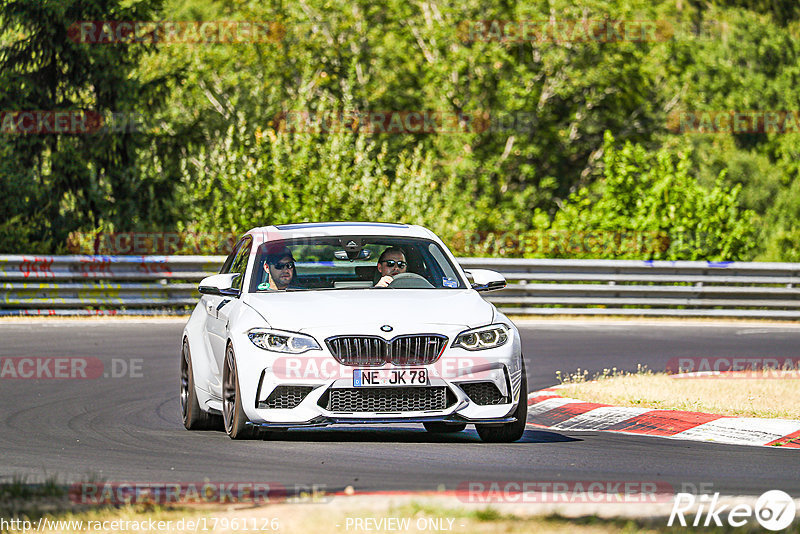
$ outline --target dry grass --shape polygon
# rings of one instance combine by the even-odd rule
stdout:
[[[800,419],[800,381],[796,378],[742,378],[736,375],[724,374],[706,378],[676,378],[663,373],[652,373],[641,369],[637,374],[606,373],[591,381],[584,381],[585,373],[578,373],[562,380],[564,384],[559,393],[563,396],[585,401],[619,406],[692,411],[737,416],[790,419]]]
[[[2,513],[3,518],[23,518],[32,521],[34,531],[43,512],[50,521],[83,521],[81,528],[63,523],[40,529],[42,533],[99,534],[117,532],[126,527],[129,532],[160,534],[187,532],[227,533],[232,532],[270,532],[286,534],[336,534],[374,532],[446,532],[462,534],[481,533],[573,533],[584,534],[692,532],[692,528],[671,528],[666,526],[672,503],[668,501],[658,503],[612,504],[602,502],[558,504],[529,503],[505,504],[466,503],[455,497],[430,493],[426,495],[357,495],[351,497],[316,495],[307,502],[295,503],[291,502],[260,505],[189,505],[173,508],[140,505],[124,507],[76,510],[71,509],[42,511],[42,505],[24,512]],[[749,523],[735,532],[753,533],[761,531],[756,523]],[[704,528],[706,533],[733,532],[732,528]],[[18,529],[0,527],[0,532],[22,532]],[[743,498],[723,498],[723,502],[730,504]],[[128,521],[127,525],[111,524],[110,521]],[[42,495],[39,500],[52,502],[53,498]],[[166,523],[150,527],[149,521]],[[744,498],[752,506],[756,499],[752,498]],[[405,528],[397,528],[405,522]]]

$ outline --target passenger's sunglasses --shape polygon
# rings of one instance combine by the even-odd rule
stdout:
[[[383,263],[387,265],[387,267],[391,268],[397,265],[398,268],[402,269],[406,267],[407,263],[408,262],[402,261],[388,260],[384,260],[380,262]]]
[[[292,269],[294,268],[295,264],[294,262],[288,262],[284,263],[280,263],[272,264],[277,270]]]

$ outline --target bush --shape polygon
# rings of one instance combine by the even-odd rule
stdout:
[[[672,260],[748,260],[754,247],[753,212],[739,208],[740,185],[729,187],[724,183],[725,171],[721,172],[712,189],[702,187],[690,173],[690,154],[687,149],[673,154],[669,149],[661,149],[654,153],[647,152],[642,146],[626,142],[621,149],[615,148],[613,135],[606,131],[604,142],[604,165],[603,178],[591,186],[583,188],[571,196],[554,218],[550,229],[581,233],[597,233],[603,235],[639,234],[651,237],[652,248],[601,248],[586,253],[585,257],[641,259],[644,252],[649,259]]]

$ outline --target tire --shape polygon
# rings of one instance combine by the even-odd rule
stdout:
[[[223,372],[223,382],[222,386],[223,402],[223,417],[225,432],[230,438],[235,440],[242,439],[249,439],[254,438],[257,432],[252,426],[247,425],[247,418],[242,407],[241,396],[236,369],[235,357],[232,345],[229,344],[226,350],[226,354]]]
[[[455,433],[463,431],[467,425],[466,423],[453,423],[431,422],[423,423],[426,431],[433,433]]]
[[[202,430],[217,429],[221,427],[221,419],[218,415],[209,413],[204,411],[200,408],[196,391],[193,373],[192,363],[188,340],[184,339],[182,347],[180,374],[180,407],[181,415],[184,426],[187,430]]]
[[[522,365],[522,372],[518,405],[512,415],[517,418],[515,422],[498,425],[476,425],[476,429],[479,436],[484,442],[497,443],[508,443],[517,441],[523,436],[526,425],[527,417],[527,381],[525,365],[523,358]]]

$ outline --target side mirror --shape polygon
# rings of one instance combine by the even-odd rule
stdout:
[[[489,291],[503,289],[507,284],[505,277],[501,274],[492,270],[480,269],[472,269],[464,273],[473,280],[472,289],[479,291]]]
[[[219,274],[210,276],[203,279],[199,284],[198,288],[199,292],[203,294],[229,296],[237,297],[241,294],[240,290],[233,287],[233,282],[241,275],[238,273],[232,273],[228,274]]]

